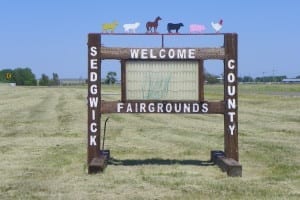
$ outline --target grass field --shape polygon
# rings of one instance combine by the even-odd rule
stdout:
[[[240,162],[243,166],[243,176],[239,178],[228,177],[216,166],[210,164],[210,150],[223,150],[223,115],[181,115],[135,114],[110,115],[107,128],[106,147],[110,149],[113,159],[103,173],[92,175],[87,174],[86,160],[87,126],[86,87],[60,87],[56,88],[40,87],[11,87],[0,84],[0,199],[149,199],[300,199],[300,85],[239,85],[239,136]],[[214,100],[222,98],[222,85],[207,85],[205,89],[205,99]],[[121,90],[117,87],[103,87],[103,93],[117,93]],[[120,99],[115,95],[107,95],[102,97],[107,100]],[[104,115],[103,122],[108,115]]]

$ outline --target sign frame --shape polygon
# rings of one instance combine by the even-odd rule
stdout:
[[[160,48],[140,48],[140,54],[133,57],[131,53],[133,48],[128,48],[106,47],[101,45],[101,39],[102,35],[110,36],[119,35],[124,35],[129,36],[130,34],[112,33],[108,34],[102,33],[89,33],[88,37],[88,132],[87,157],[88,173],[93,173],[101,171],[105,168],[105,161],[106,157],[101,153],[100,146],[101,115],[107,113],[152,113],[201,114],[222,114],[224,117],[224,151],[211,151],[211,160],[220,166],[230,176],[242,176],[242,167],[239,161],[238,136],[238,51],[238,35],[234,33],[198,34],[180,34],[181,36],[196,35],[205,35],[218,36],[222,35],[224,38],[224,44],[222,47],[210,48],[164,48],[164,37],[170,36],[167,34],[155,34],[161,36],[162,40],[162,44]],[[151,100],[128,100],[126,96],[126,62],[130,60],[198,60],[199,96],[197,101]],[[204,92],[204,75],[203,68],[204,60],[215,59],[223,60],[224,66],[224,96],[223,100],[215,102],[205,101]],[[120,61],[121,69],[121,101],[101,101],[101,61],[106,59],[115,59]],[[162,54],[162,52],[184,52],[184,49],[191,54],[189,56],[181,54],[173,55],[172,53]],[[179,105],[183,105],[186,109],[179,110]],[[133,35],[147,35],[151,37],[149,34],[132,34]],[[131,108],[128,108],[129,104]]]

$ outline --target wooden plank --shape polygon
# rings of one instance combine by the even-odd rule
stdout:
[[[121,100],[124,101],[127,99],[126,86],[126,61],[124,60],[119,61],[121,62]]]
[[[159,113],[164,114],[162,113],[169,114],[173,113],[180,114],[224,114],[224,101],[216,102],[207,102],[185,101],[132,101],[128,102],[114,101],[101,101],[101,113]],[[207,104],[207,112],[202,112],[206,110],[203,104]],[[119,105],[119,110],[117,109]]]
[[[222,171],[227,173],[228,176],[235,177],[241,177],[242,175],[242,165],[237,161],[231,158],[229,158],[225,157],[225,153],[221,151],[212,151],[211,154],[211,161],[218,165]]]
[[[131,48],[111,47],[107,47],[103,46],[101,49],[101,59],[115,59],[120,60],[125,59],[132,59],[131,54],[131,49],[135,49],[141,51],[141,49],[143,49],[147,52],[151,52],[151,55],[155,56],[156,56],[160,55],[160,51],[162,48]],[[194,59],[196,60],[215,59],[225,59],[225,49],[223,48],[163,48],[163,49],[167,51],[163,51],[163,52],[165,56],[164,58],[160,58],[157,60],[169,60],[170,58],[167,53],[170,49],[174,49],[175,51],[184,49],[188,50],[189,49],[194,49],[195,51]],[[151,58],[150,54],[148,55],[150,60]]]
[[[88,98],[87,96],[88,102],[88,113],[87,136],[87,155],[88,173],[92,173],[98,170],[96,166],[89,166],[92,160],[98,157],[99,153],[100,145],[100,132],[101,128],[100,125],[101,113],[98,113],[102,110],[100,109],[101,95],[101,87],[100,83],[101,75],[101,62],[98,58],[100,53],[100,48],[101,38],[99,34],[89,34],[88,37]]]
[[[224,150],[227,157],[239,161],[238,142],[238,74],[237,67],[238,69],[237,50],[237,34],[233,33],[229,33],[224,35],[224,44],[226,55],[224,62],[224,100],[225,104],[224,123]]]
[[[106,168],[107,164],[107,161],[105,156],[99,156],[101,157],[97,157],[93,158],[89,164],[89,173],[96,173],[100,171],[102,171]]]
[[[205,80],[204,71],[204,62],[203,60],[199,60],[198,63],[199,70],[198,71],[198,85],[199,95],[199,99],[197,100],[201,101],[204,101],[204,84]]]

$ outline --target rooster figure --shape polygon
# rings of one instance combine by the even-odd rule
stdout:
[[[220,33],[219,32],[221,29],[223,25],[223,20],[222,19],[217,23],[211,22],[211,25],[216,32],[216,33]]]

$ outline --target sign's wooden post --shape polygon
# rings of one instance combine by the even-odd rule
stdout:
[[[101,87],[100,83],[101,79],[101,60],[99,59],[100,53],[101,43],[101,39],[100,34],[89,34],[88,37],[88,94],[87,98],[88,110],[88,142],[87,147],[88,145],[87,152],[88,156],[87,157],[88,173],[94,173],[99,171],[103,169],[104,162],[100,157],[100,128],[101,108],[100,110],[101,102]]]
[[[218,151],[212,151],[211,154],[212,160],[222,168],[230,176],[242,176],[242,166],[239,162],[238,137],[238,73],[237,68],[238,64],[237,57],[237,33],[225,33],[224,36],[224,46],[225,50],[224,69],[224,133],[224,152]]]
[[[225,154],[227,158],[231,158],[237,161],[239,160],[238,143],[238,97],[237,92],[238,94],[238,81],[237,64],[238,66],[237,59],[237,34],[233,34],[225,34],[224,39],[224,44],[226,57],[224,60],[224,100],[225,104],[224,123],[224,146]]]

